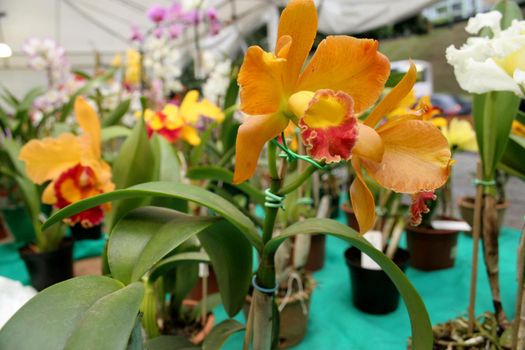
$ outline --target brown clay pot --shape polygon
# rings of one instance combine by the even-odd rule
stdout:
[[[309,314],[310,310],[310,303],[315,283],[311,275],[307,274],[304,283],[304,293],[296,293],[291,295],[283,309],[280,313],[279,328],[279,340],[278,349],[286,349],[294,346],[300,343],[306,334]],[[251,302],[251,295],[248,295],[243,309],[246,320],[247,320]],[[278,295],[275,300],[278,307],[283,301],[283,296]],[[301,300],[303,301],[307,311],[306,316],[303,312]]]
[[[457,204],[459,208],[461,216],[472,228],[473,224],[475,202],[475,198],[471,197],[461,197],[457,199]],[[496,205],[497,217],[497,223],[498,227],[501,227],[503,222],[505,212],[508,206],[508,202],[506,200],[498,202]],[[464,232],[470,235],[472,232]]]
[[[326,235],[322,234],[316,234],[311,236],[310,250],[305,267],[306,271],[313,271],[311,272],[317,271],[323,268],[325,259]]]
[[[342,205],[342,209],[344,212],[346,216],[347,220],[347,225],[354,229],[355,231],[359,231],[359,225],[355,214],[353,210],[348,202],[347,202]]]
[[[457,242],[459,231],[442,230],[438,230],[431,228],[419,226],[415,227],[409,225],[405,228],[407,233],[407,242],[408,250],[411,256],[410,265],[415,268],[422,270],[429,271],[449,268],[453,266],[455,262],[457,251]]]
[[[208,284],[207,288],[208,290],[208,295],[218,293],[219,291],[218,285],[215,272],[212,265],[209,265],[209,269]],[[199,301],[202,299],[202,278],[199,278],[197,283],[189,293],[187,297],[189,299]]]

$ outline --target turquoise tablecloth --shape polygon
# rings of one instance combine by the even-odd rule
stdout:
[[[356,310],[351,303],[348,271],[343,259],[343,253],[349,244],[335,238],[329,237],[327,243],[326,262],[323,270],[314,274],[318,286],[314,291],[311,308],[311,312],[306,339],[294,349],[326,349],[387,350],[406,349],[406,339],[410,334],[409,319],[403,304],[393,313],[382,316],[369,315]],[[472,242],[469,237],[461,234],[458,245],[458,257],[454,268],[435,272],[424,272],[409,268],[407,275],[424,300],[433,323],[439,323],[467,312]],[[516,278],[516,253],[519,237],[519,230],[503,228],[500,239],[500,264],[502,299],[509,317],[513,317],[514,301],[517,287]],[[18,256],[14,245],[0,245],[0,274],[27,283],[28,277],[24,266]],[[477,313],[492,309],[488,283],[480,255],[480,268],[478,284]],[[85,241],[75,245],[75,258],[99,254],[102,248],[102,241]],[[241,350],[242,333],[232,337],[223,349]],[[220,307],[215,310],[218,321],[227,318],[224,310]],[[238,319],[244,322],[243,315],[237,315]]]

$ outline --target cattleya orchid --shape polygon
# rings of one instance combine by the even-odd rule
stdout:
[[[292,122],[300,127],[302,140],[309,155],[318,162],[332,163],[351,160],[356,176],[350,191],[352,204],[358,220],[361,232],[366,232],[373,226],[375,219],[375,206],[374,199],[363,178],[361,167],[383,187],[399,192],[408,193],[429,192],[443,185],[449,176],[451,154],[446,140],[436,127],[423,119],[419,113],[393,118],[378,126],[383,117],[392,112],[411,90],[416,81],[416,70],[414,64],[400,82],[375,108],[362,123],[357,117],[369,109],[380,96],[390,72],[389,60],[378,51],[378,42],[370,39],[359,39],[347,36],[329,36],[320,43],[315,53],[305,66],[305,61],[313,44],[317,29],[317,14],[314,2],[310,0],[292,0],[284,10],[280,20],[275,53],[266,52],[256,45],[247,50],[238,80],[240,86],[241,110],[248,115],[239,129],[236,146],[236,160],[234,183],[239,183],[248,179],[254,174],[260,153],[265,143],[279,135]]]
[[[68,133],[63,133],[56,138],[45,138],[41,140],[30,140],[21,150],[19,158],[25,162],[27,177],[37,184],[41,184],[50,181],[43,193],[42,198],[43,203],[52,205],[57,208],[63,208],[70,204],[95,195],[111,191],[115,188],[111,180],[111,167],[101,159],[100,138],[100,121],[95,111],[83,97],[76,97],[74,109],[77,122],[84,133],[79,136]],[[86,228],[102,223],[104,212],[110,209],[109,203],[84,211],[67,219],[68,224],[73,225],[79,223]]]
[[[475,132],[470,122],[466,120],[461,120],[457,118],[453,118],[449,123],[439,127],[447,140],[450,146],[453,151],[462,150],[466,151],[475,152],[478,150]]]
[[[198,133],[198,129],[203,126],[201,118],[206,118],[220,122],[224,120],[224,115],[221,109],[206,99],[199,100],[199,93],[195,90],[191,90],[185,96],[180,106],[173,104],[168,104],[161,110],[156,112],[148,108],[144,114],[147,127],[148,136],[151,136],[155,132],[161,135],[171,143],[181,139],[193,146],[199,145],[202,142]]]
[[[446,51],[446,59],[454,68],[455,75],[461,88],[469,92],[479,94],[491,91],[511,91],[523,98],[525,84],[525,21],[513,20],[511,26],[504,30],[501,29],[502,14],[496,11],[481,13],[469,19],[466,29],[469,34],[478,34],[483,28],[490,28],[493,37],[483,36],[469,38],[465,44],[458,49],[451,45]]]

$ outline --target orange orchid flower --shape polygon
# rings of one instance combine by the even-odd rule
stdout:
[[[255,171],[259,155],[265,143],[280,134],[291,120],[300,127],[302,140],[308,153],[314,160],[329,163],[350,159],[356,172],[356,177],[350,189],[351,200],[362,234],[373,226],[375,219],[375,204],[374,199],[363,178],[362,168],[382,186],[393,191],[414,194],[431,191],[445,184],[449,174],[451,153],[447,141],[436,127],[423,119],[423,113],[410,114],[388,120],[383,125],[378,125],[381,120],[395,109],[410,92],[416,81],[416,70],[413,64],[402,80],[373,110],[362,123],[355,117],[368,110],[379,98],[390,71],[388,59],[377,51],[378,44],[376,40],[358,39],[346,36],[330,36],[321,42],[313,57],[302,69],[316,34],[317,14],[312,0],[292,0],[281,15],[275,54],[266,52],[256,46],[248,48],[238,79],[241,90],[241,110],[248,116],[239,129],[236,147],[236,160],[234,183],[240,183],[250,178]]]
[[[192,146],[200,145],[201,141],[197,130],[202,117],[221,122],[223,121],[224,115],[220,108],[209,101],[205,99],[199,100],[199,93],[195,90],[191,90],[185,96],[180,106],[173,104],[168,104],[160,111],[146,110],[144,116],[147,128],[148,136],[151,136],[154,132],[158,133],[164,137],[171,143],[175,142],[181,138]]]
[[[353,182],[350,189],[351,201],[359,224],[360,232],[365,233],[375,224],[375,205],[374,198],[367,186],[362,175],[362,168],[383,187],[398,192],[416,195],[422,192],[430,192],[442,186],[447,180],[450,173],[451,159],[451,152],[447,141],[439,129],[429,121],[425,120],[421,113],[409,114],[387,120],[384,124],[377,125],[383,118],[396,108],[398,103],[409,93],[416,81],[416,67],[412,65],[404,77],[392,91],[372,110],[363,123],[359,123],[359,137],[356,145],[352,150],[352,165],[356,173],[356,177]]]
[[[42,198],[43,203],[52,205],[58,208],[62,208],[77,201],[102,193],[114,190],[114,185],[111,180],[111,170],[108,164],[101,159],[100,140],[100,122],[96,113],[83,97],[76,97],[74,109],[77,122],[84,133],[78,136],[66,132],[55,138],[45,138],[41,140],[30,140],[21,150],[19,158],[25,162],[27,176],[38,185],[50,181],[43,193]],[[110,209],[110,205],[104,205],[84,211],[66,220],[71,225],[79,223],[85,227],[89,227],[100,224],[103,219],[104,212]]]
[[[348,36],[329,36],[320,43],[314,55],[303,69],[302,68],[312,47],[317,30],[317,12],[313,0],[291,0],[283,11],[279,25],[275,53],[266,52],[258,46],[248,48],[238,78],[240,88],[240,109],[248,116],[239,129],[236,146],[236,164],[233,183],[240,183],[248,179],[254,174],[260,153],[266,142],[278,136],[292,121],[301,128],[302,138],[309,153],[315,159],[329,163],[349,159],[351,149],[356,141],[357,114],[364,112],[375,102],[381,93],[390,71],[388,59],[377,51],[378,42],[374,40],[353,38]]]

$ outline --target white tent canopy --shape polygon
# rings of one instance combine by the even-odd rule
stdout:
[[[31,85],[44,82],[43,74],[27,71],[25,58],[20,48],[28,37],[41,37],[54,39],[64,46],[73,65],[80,68],[88,68],[94,64],[94,50],[98,51],[107,63],[116,52],[121,52],[130,45],[128,40],[131,24],[135,24],[144,29],[152,26],[146,17],[146,11],[152,4],[169,5],[173,2],[169,0],[18,0],[0,2],[0,11],[7,15],[0,20],[4,38],[14,51],[13,57],[0,61],[0,79],[4,85],[8,85],[17,93],[23,92]],[[319,30],[326,34],[361,33],[392,23],[416,14],[436,0],[316,0],[319,10]],[[205,0],[205,5],[214,6],[218,9],[219,17],[226,26],[217,36],[205,38],[201,46],[205,49],[211,47],[226,54],[236,53],[245,46],[243,37],[263,25],[268,24],[269,43],[275,42],[276,31],[279,15],[279,6],[285,6],[286,0]],[[183,57],[187,59],[192,56],[193,46],[192,33],[185,33],[175,45],[179,46]],[[181,3],[198,2],[198,0],[182,0]],[[233,12],[237,20],[231,21]]]

